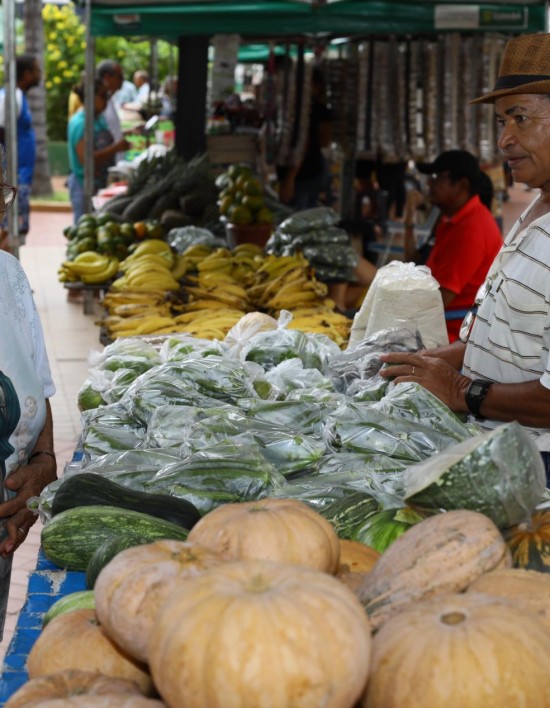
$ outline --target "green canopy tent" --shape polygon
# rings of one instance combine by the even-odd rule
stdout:
[[[489,31],[528,32],[544,31],[546,26],[546,3],[539,0],[514,5],[506,3],[481,4],[469,1],[458,4],[450,0],[426,0],[416,3],[409,0],[341,0],[320,4],[295,0],[185,0],[178,2],[167,0],[158,4],[143,0],[92,0],[91,29],[92,36],[127,35],[153,35],[167,37],[211,35],[221,33],[237,33],[243,36],[272,37],[294,35],[365,35],[394,33],[413,34],[454,31],[485,32]]]

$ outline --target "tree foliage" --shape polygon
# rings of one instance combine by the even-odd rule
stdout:
[[[80,81],[85,67],[85,27],[73,4],[58,5],[45,4],[42,13],[44,24],[44,79],[46,91],[48,136],[50,140],[66,140],[66,135],[68,98],[72,87]],[[121,64],[126,78],[131,79],[136,69],[149,69],[151,46],[150,41],[135,41],[122,37],[96,38],[96,62],[106,59],[115,59]],[[167,42],[158,40],[158,69],[159,81],[169,74],[175,72],[174,48]]]

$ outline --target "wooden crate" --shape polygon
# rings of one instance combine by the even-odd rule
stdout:
[[[257,142],[258,138],[256,134],[246,135],[240,135],[231,134],[227,135],[207,135],[206,141],[207,147],[207,151],[210,161],[214,165],[229,165],[237,163],[249,163],[255,170],[256,166],[258,151]]]

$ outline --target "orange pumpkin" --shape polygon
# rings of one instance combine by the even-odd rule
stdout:
[[[365,578],[357,592],[369,615],[373,628],[377,629],[392,616],[403,609],[409,603],[437,594],[464,591],[477,576],[494,569],[511,565],[510,555],[503,538],[495,524],[487,517],[477,512],[465,510],[455,510],[427,518],[411,527],[386,550]]]
[[[78,609],[55,617],[41,632],[29,653],[27,664],[29,679],[47,675],[67,669],[77,669],[101,673],[111,677],[125,678],[135,682],[143,694],[153,694],[153,684],[146,667],[135,661],[107,637],[103,631],[93,609]]]
[[[293,706],[301,708],[341,708],[352,705],[362,693],[368,674],[371,639],[368,619],[356,597],[334,577],[305,567],[262,561],[236,561],[211,568],[198,577],[181,581],[159,611],[150,640],[150,667],[159,693],[170,708],[205,708],[209,706],[244,706],[270,708]]]
[[[68,669],[50,675],[42,676],[31,679],[15,692],[5,704],[5,708],[34,708],[34,706],[46,706],[53,701],[59,706],[80,705],[78,706],[93,705],[90,701],[95,701],[106,708],[118,706],[124,706],[126,701],[134,701],[129,705],[144,708],[165,705],[159,701],[145,698],[133,681],[109,677],[100,673],[78,670]]]
[[[512,560],[514,567],[527,569],[550,573],[550,509],[534,513],[529,521],[523,522],[503,532],[507,543],[512,555]]]
[[[338,571],[338,576],[342,573],[365,573],[370,571],[380,557],[380,553],[374,549],[364,544],[357,541],[351,540],[339,539],[340,555]]]
[[[550,630],[550,575],[528,570],[511,568],[496,570],[479,576],[468,588],[467,592],[478,592],[509,599],[527,611],[534,613],[543,624]]]
[[[159,608],[179,579],[199,574],[205,568],[224,561],[219,554],[212,550],[193,543],[171,540],[160,540],[149,544],[133,547],[120,552],[99,573],[94,589],[97,615],[109,637],[131,656],[140,661],[147,662],[149,637]]]
[[[190,532],[188,540],[214,549],[228,558],[241,560],[250,559],[269,560],[306,566],[329,573],[335,573],[338,567],[340,550],[338,538],[331,524],[318,513],[302,502],[290,499],[275,499],[267,498],[257,501],[222,505],[202,517]]]
[[[443,595],[412,604],[390,619],[374,637],[371,674],[362,705],[367,708],[446,708],[450,706],[469,708],[510,708],[518,706],[525,708],[542,708],[550,705],[550,682],[547,675],[550,662],[550,634],[536,619],[512,603],[477,593],[459,595]]]

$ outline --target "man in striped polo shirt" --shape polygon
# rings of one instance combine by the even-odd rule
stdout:
[[[512,228],[494,261],[476,299],[478,307],[476,317],[471,312],[462,324],[460,340],[446,347],[415,354],[386,354],[381,359],[394,365],[380,373],[397,381],[418,381],[456,412],[470,412],[482,428],[491,429],[504,422],[515,420],[522,424],[535,441],[546,465],[547,479],[550,486],[550,54],[550,34],[534,34],[514,38],[507,43],[500,67],[495,89],[471,102],[494,104],[499,135],[498,146],[508,165],[514,180],[541,191]]]

